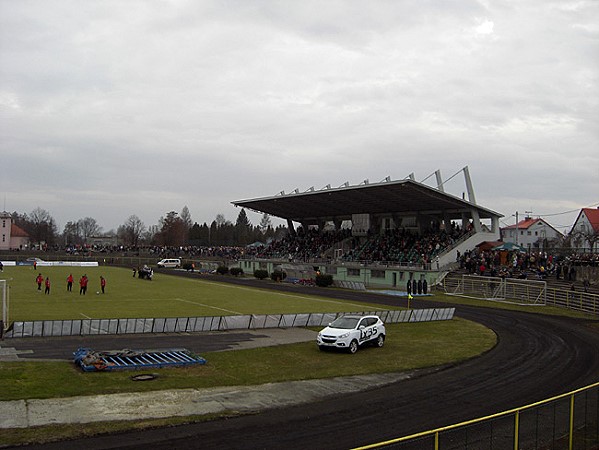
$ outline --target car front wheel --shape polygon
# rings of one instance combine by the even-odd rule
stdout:
[[[383,347],[385,339],[385,336],[382,334],[381,334],[377,337],[376,342],[376,346],[380,348],[381,347]]]
[[[352,340],[349,345],[349,351],[351,354],[355,354],[357,352],[358,348],[358,343],[356,340]]]

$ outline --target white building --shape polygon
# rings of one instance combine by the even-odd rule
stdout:
[[[562,234],[552,226],[540,218],[534,219],[530,217],[526,217],[525,219],[513,225],[506,227],[500,229],[501,237],[502,241],[514,243],[526,248],[529,251],[542,251],[548,247],[550,241],[563,238]]]
[[[7,212],[0,212],[0,250],[26,249],[29,244],[29,235],[22,229],[12,222],[12,216]]]
[[[569,234],[572,239],[572,246],[577,248],[580,252],[586,252],[599,253],[599,208],[583,208],[580,212]]]

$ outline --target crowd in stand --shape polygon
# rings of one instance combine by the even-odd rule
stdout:
[[[379,235],[371,234],[364,238],[352,237],[351,229],[332,230],[321,232],[315,229],[305,230],[301,228],[294,234],[289,234],[283,239],[272,243],[267,247],[255,249],[246,255],[261,258],[268,258],[287,259],[297,261],[307,261],[317,259],[330,259],[335,248],[348,248],[340,258],[345,261],[376,261],[396,263],[402,263],[421,266],[426,265],[463,235],[463,230],[452,224],[449,230],[442,230],[438,228],[419,235],[413,230],[399,229],[391,230]]]
[[[422,266],[429,264],[437,256],[450,246],[460,237],[461,233],[458,227],[452,227],[449,231],[439,230],[419,234],[403,229],[390,230],[383,234],[369,238],[362,244],[344,255],[343,259],[350,261],[358,260],[396,262]]]
[[[484,251],[476,249],[464,253],[457,258],[461,268],[472,274],[484,276],[495,276],[505,278],[512,278],[544,280],[550,277],[559,280],[570,282],[573,289],[581,266],[599,266],[599,254],[590,253],[578,254],[573,254],[565,256],[551,254],[546,252],[532,252],[524,253],[516,251],[504,252],[497,250]],[[588,279],[583,279],[583,287],[588,288]]]
[[[311,261],[317,259],[333,259],[332,250],[339,248],[347,249],[340,258],[345,261],[388,262],[424,267],[433,262],[438,255],[451,246],[468,231],[452,224],[448,230],[435,227],[421,235],[412,230],[398,229],[388,231],[382,234],[372,234],[361,238],[352,236],[350,229],[329,230],[321,231],[314,229],[305,230],[301,227],[293,234],[288,234],[284,239],[273,241],[269,245],[233,246],[125,246],[121,245],[107,246],[88,245],[84,246],[52,247],[44,250],[59,252],[65,251],[69,254],[91,256],[95,253],[120,254],[124,256],[151,256],[156,258],[209,259],[237,260],[245,258],[280,259],[294,261]],[[537,252],[520,253],[515,251],[481,250],[477,248],[456,256],[461,269],[476,275],[538,279],[552,278],[572,282],[577,281],[581,265],[599,267],[599,253],[576,253],[565,255]]]
[[[272,242],[269,246],[262,248],[256,249],[253,255],[258,258],[274,258],[305,261],[313,259],[322,259],[327,257],[327,251],[334,247],[334,245],[343,241],[351,236],[351,230],[347,229],[333,230],[321,232],[315,229],[311,229],[305,230],[300,227],[295,234],[288,234],[284,239]]]

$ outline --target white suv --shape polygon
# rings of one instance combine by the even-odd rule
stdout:
[[[378,316],[374,315],[363,316],[355,315],[346,315],[337,318],[319,333],[317,337],[317,343],[320,350],[325,350],[330,348],[345,349],[353,354],[357,351],[359,346],[369,343],[371,343],[381,348],[384,344],[386,331],[384,324]]]

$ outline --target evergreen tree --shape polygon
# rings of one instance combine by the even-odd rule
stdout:
[[[244,246],[250,243],[251,234],[252,226],[250,222],[244,209],[242,208],[237,218],[235,226],[235,230],[236,244],[239,245]]]
[[[190,212],[187,206],[184,206],[181,212],[180,217],[183,222],[187,228],[189,231],[193,225],[193,223]]]
[[[170,211],[165,217],[161,217],[160,222],[160,231],[156,237],[159,244],[170,246],[181,246],[187,243],[188,235],[188,231],[183,221],[176,212]]]

